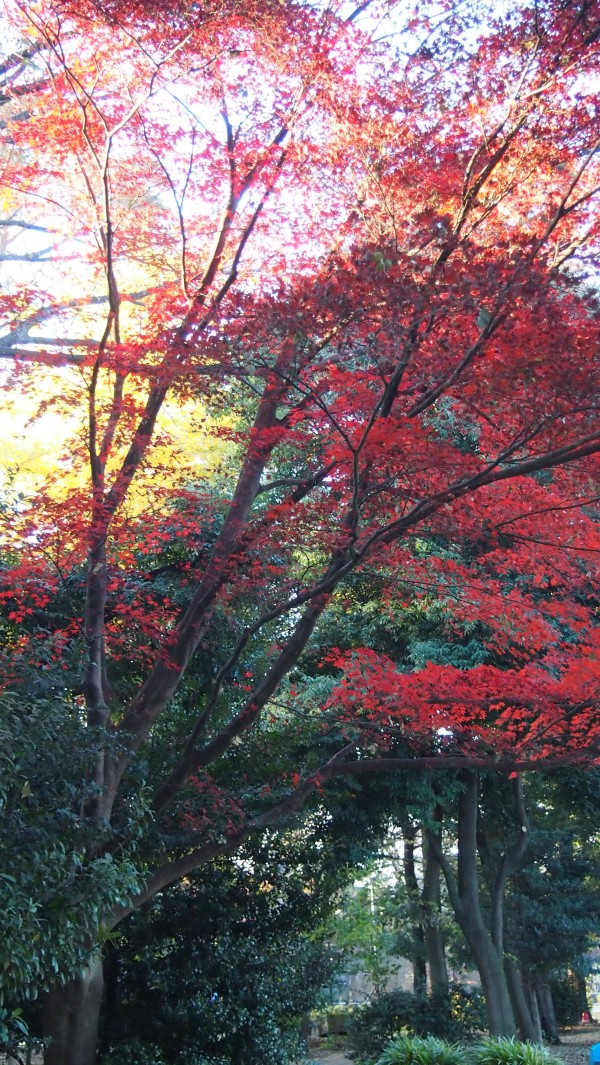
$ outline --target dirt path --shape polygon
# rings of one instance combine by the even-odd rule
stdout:
[[[561,1033],[561,1046],[550,1048],[568,1065],[588,1065],[590,1046],[600,1042],[600,1025],[595,1024],[581,1026]]]
[[[308,1060],[316,1065],[348,1065],[352,1060],[342,1052],[337,1051],[310,1049],[311,1056]]]

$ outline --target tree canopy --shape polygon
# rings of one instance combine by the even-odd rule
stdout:
[[[136,3],[132,0],[5,0],[10,42],[2,62],[3,329],[0,344],[8,412],[27,411],[29,451],[6,430],[2,604],[4,690],[33,700],[32,675],[49,670],[53,698],[73,707],[96,736],[77,799],[86,824],[84,865],[127,846],[124,811],[134,795],[151,805],[154,820],[137,894],[103,913],[106,928],[165,887],[293,813],[332,778],[380,767],[482,767],[510,772],[599,760],[597,576],[600,430],[598,426],[598,86],[600,10],[591,0],[514,5],[305,2]],[[332,620],[370,601],[391,633],[431,597],[442,603],[465,646],[472,626],[491,657],[476,664],[389,655],[360,638],[339,647]]]

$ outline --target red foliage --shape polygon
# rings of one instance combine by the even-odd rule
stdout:
[[[42,272],[40,287],[17,273],[4,305],[9,322],[1,353],[16,361],[15,381],[73,423],[72,440],[40,494],[15,508],[5,587],[13,664],[34,654],[26,623],[66,586],[74,588],[65,624],[54,618],[53,642],[81,660],[90,723],[111,726],[123,739],[107,758],[96,812],[109,819],[122,775],[162,718],[194,661],[211,652],[202,705],[185,739],[174,733],[172,769],[156,793],[157,810],[268,716],[284,687],[294,710],[306,700],[293,670],[304,666],[318,622],[342,602],[352,574],[392,613],[426,594],[439,600],[457,630],[478,622],[498,665],[463,670],[431,665],[417,672],[368,648],[320,655],[339,680],[312,713],[347,739],[345,772],[401,737],[410,752],[445,765],[462,760],[505,767],[598,761],[597,579],[600,361],[597,299],[599,155],[597,124],[600,10],[587,0],[478,17],[479,4],[406,16],[402,7],[271,2],[207,4],[97,0],[9,4],[17,32],[30,43],[6,61],[5,182],[21,226],[51,231],[52,271],[22,237],[20,258]],[[336,770],[329,762],[311,776],[294,778],[284,814]]]

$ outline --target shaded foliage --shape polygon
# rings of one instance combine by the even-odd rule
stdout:
[[[24,998],[34,998],[60,975],[67,976],[84,963],[94,945],[106,906],[118,905],[138,889],[144,870],[136,855],[135,839],[141,835],[147,813],[141,800],[122,809],[120,820],[99,839],[93,821],[86,815],[86,806],[95,790],[90,771],[99,752],[106,744],[106,736],[86,729],[77,703],[46,693],[32,702],[6,693],[0,697],[0,811],[3,819],[0,840],[0,906],[4,928],[0,941],[0,968],[2,975],[0,1002],[17,1004]],[[120,833],[127,835],[126,855],[119,850]]]
[[[485,1028],[485,1013],[481,992],[477,989],[452,984],[448,994],[416,995],[409,992],[398,990],[385,993],[362,1007],[353,1014],[350,1022],[349,1041],[354,1051],[360,1059],[372,1060],[379,1056],[391,1039],[405,1030],[421,1038],[430,1035],[455,1042]]]

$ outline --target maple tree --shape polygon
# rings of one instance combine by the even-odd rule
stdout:
[[[294,812],[334,775],[415,765],[519,770],[597,761],[600,750],[594,582],[598,549],[598,309],[594,288],[598,259],[598,4],[586,0],[564,5],[553,0],[505,12],[474,6],[287,2],[153,3],[6,0],[14,46],[3,62],[3,185],[11,239],[1,304],[8,325],[0,341],[8,400],[39,406],[38,433],[59,416],[62,439],[47,472],[21,491],[18,470],[2,504],[7,520],[2,599],[7,637],[2,663],[6,686],[23,692],[35,663],[52,668],[57,688],[107,740],[95,751],[81,814],[98,828],[96,845],[86,840],[87,861],[111,851],[107,833],[153,759],[151,808],[157,824],[186,816],[186,842],[147,857],[140,891],[102,916],[107,929],[165,887]],[[328,611],[343,611],[355,580],[372,584],[390,621],[431,588],[450,604],[459,624],[480,623],[499,664],[464,670],[430,663],[416,671],[367,646],[344,648],[320,641]],[[93,1061],[92,987],[100,987],[96,960],[87,973],[52,993],[54,1034],[47,1061]],[[248,751],[294,750],[300,718],[311,742],[284,770],[267,756],[261,793],[243,798],[243,764]],[[400,737],[404,755],[387,753]]]

